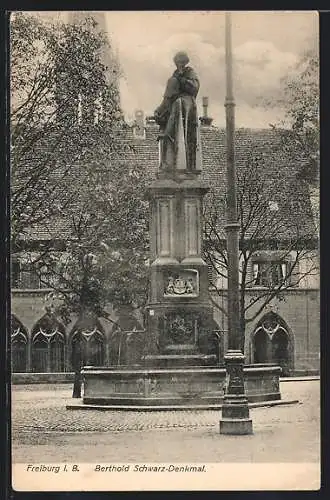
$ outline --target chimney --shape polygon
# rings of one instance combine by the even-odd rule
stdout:
[[[202,98],[203,112],[203,116],[199,118],[200,121],[202,126],[209,126],[212,124],[213,118],[208,117],[208,107],[209,101],[208,97],[204,97]]]
[[[145,133],[144,116],[144,112],[141,110],[136,110],[135,113],[135,119],[133,127],[133,133],[134,137],[138,138],[145,139]]]

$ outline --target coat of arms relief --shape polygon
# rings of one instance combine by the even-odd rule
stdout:
[[[167,273],[164,277],[164,296],[169,297],[180,297],[184,296],[197,297],[199,293],[199,289],[198,270],[187,269],[181,271],[177,273]]]
[[[164,329],[171,343],[177,344],[181,344],[186,343],[193,344],[196,342],[197,330],[197,324],[198,320],[196,315],[184,313],[183,311],[177,311],[179,312],[166,315],[164,319]]]

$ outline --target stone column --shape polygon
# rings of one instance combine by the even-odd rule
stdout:
[[[31,372],[32,370],[32,339],[31,334],[28,335],[27,344],[27,372]]]

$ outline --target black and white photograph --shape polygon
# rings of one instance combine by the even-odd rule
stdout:
[[[319,14],[315,11],[16,11],[9,14],[10,292],[11,436],[12,488],[16,491],[160,491],[319,490],[321,485],[320,426],[319,111]]]

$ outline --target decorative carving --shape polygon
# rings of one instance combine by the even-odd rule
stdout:
[[[280,388],[279,387],[279,380],[278,376],[273,376],[271,380],[271,385],[273,393],[274,392],[279,392]]]
[[[158,389],[158,383],[156,378],[152,379],[149,379],[149,384],[150,392],[151,394],[155,394],[159,392]]]
[[[169,274],[165,276],[164,296],[169,297],[183,297],[189,296],[194,297],[198,296],[198,290],[199,286],[198,279],[198,271],[194,270],[184,270],[178,274]]]
[[[192,315],[176,313],[168,316],[166,318],[164,326],[166,330],[166,333],[170,341],[177,344],[188,343],[194,343],[195,339],[196,319]]]
[[[229,378],[228,383],[228,387],[230,391],[236,392],[243,389],[244,388],[243,369],[243,365],[238,365],[234,364],[236,365],[229,365],[228,368]]]
[[[141,377],[141,378],[137,379],[136,382],[136,392],[141,395],[144,395],[144,397],[148,397],[151,394],[157,393],[158,392],[158,388],[157,379],[155,378],[149,378],[145,379]]]
[[[140,378],[136,380],[136,390],[138,394],[144,394],[145,390],[144,378]],[[120,392],[119,390],[118,392]]]

